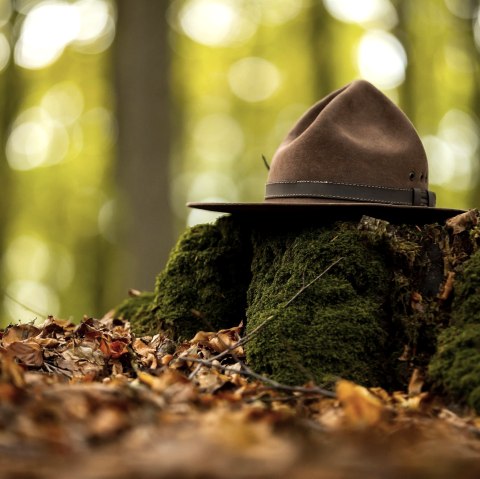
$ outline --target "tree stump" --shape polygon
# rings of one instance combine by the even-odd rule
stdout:
[[[318,227],[309,220],[291,218],[287,221],[259,221],[234,216],[222,217],[214,224],[195,226],[184,233],[173,250],[165,270],[158,275],[154,291],[125,301],[117,310],[117,316],[130,320],[135,331],[142,334],[166,333],[176,340],[191,338],[199,330],[216,330],[235,326],[243,321],[252,337],[246,345],[247,362],[254,371],[286,384],[299,385],[311,381],[326,387],[340,377],[371,386],[379,386],[389,389],[406,387],[414,370],[425,377],[428,385],[441,391],[451,399],[480,409],[480,255],[477,251],[480,243],[479,212],[472,210],[447,221],[445,225],[398,225],[370,217],[331,222]]]

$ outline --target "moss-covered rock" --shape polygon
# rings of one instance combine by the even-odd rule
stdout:
[[[455,297],[452,307],[450,325],[439,335],[437,351],[429,364],[429,375],[435,386],[446,393],[450,398],[461,403],[466,403],[480,412],[480,251],[476,251],[464,264],[462,269],[457,276],[455,287]]]
[[[151,323],[154,318],[153,312],[155,296],[153,292],[140,292],[142,293],[132,295],[121,303],[115,310],[115,317],[130,321],[133,326],[136,333],[140,335],[148,335],[153,334],[158,331],[153,331]]]
[[[383,256],[368,240],[360,235],[355,223],[338,223],[332,226],[285,230],[259,227],[254,232],[252,270],[252,279],[248,293],[247,329],[251,331],[266,320],[265,324],[254,336],[247,346],[247,359],[253,369],[288,384],[301,384],[311,379],[322,385],[331,382],[333,378],[344,377],[365,384],[378,384],[382,379],[385,340],[387,332],[384,304],[388,295],[390,276]],[[290,301],[295,294],[332,264],[341,259],[329,272],[302,291],[298,297]]]
[[[443,331],[439,336],[437,353],[432,359],[429,366],[429,374],[436,386],[453,400],[470,406],[480,413],[480,324],[465,324],[461,326],[452,326]]]
[[[451,320],[451,324],[458,327],[468,324],[480,324],[480,251],[477,251],[466,261],[458,275],[455,285],[455,299],[452,310]]]
[[[246,292],[250,278],[250,260],[251,250],[249,236],[240,222],[231,217],[222,217],[214,224],[199,225],[189,229],[182,235],[171,253],[166,268],[157,276],[153,303],[148,316],[141,324],[142,331],[158,332],[160,330],[171,334],[174,339],[190,339],[200,330],[216,330],[238,324],[245,318],[246,302]]]
[[[365,384],[393,387],[405,387],[414,368],[428,368],[430,382],[454,399],[480,409],[480,252],[474,253],[480,244],[479,213],[473,211],[445,226],[435,225],[393,225],[381,220],[364,217],[360,223],[355,221],[318,225],[307,224],[305,219],[281,218],[271,222],[245,221],[235,217],[225,217],[210,225],[200,225],[185,231],[172,252],[166,268],[158,276],[154,293],[144,293],[128,300],[116,311],[118,315],[132,321],[133,330],[143,335],[166,331],[175,339],[189,338],[201,329],[215,330],[234,326],[246,318],[248,333],[263,324],[246,345],[247,360],[254,370],[287,384],[301,384],[309,380],[326,385],[339,376]],[[446,277],[451,278],[457,273],[453,296]],[[322,277],[317,277],[331,266]]]

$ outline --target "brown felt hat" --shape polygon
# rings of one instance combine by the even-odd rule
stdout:
[[[340,218],[366,215],[407,222],[429,222],[442,221],[463,212],[455,209],[435,208],[435,194],[428,189],[428,164],[424,148],[415,129],[403,112],[382,93],[367,81],[357,80],[327,96],[309,109],[293,127],[277,150],[272,160],[267,180],[265,200],[261,203],[187,203],[191,207],[220,212],[259,214],[317,214],[321,217]]]

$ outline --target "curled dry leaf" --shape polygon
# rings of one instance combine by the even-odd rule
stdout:
[[[453,291],[454,282],[455,278],[455,272],[451,271],[449,271],[447,275],[447,278],[439,295],[438,294],[438,299],[442,300],[443,301],[447,300],[451,295]]]
[[[228,350],[232,351],[237,356],[244,356],[244,351],[242,345],[237,345],[239,338],[239,332],[242,327],[238,327],[221,330],[217,332],[206,332],[202,331],[198,332],[190,342],[193,344],[199,344],[203,346],[207,346],[217,353],[221,353]]]
[[[384,407],[381,401],[370,393],[366,388],[345,380],[341,380],[337,383],[336,390],[337,396],[344,411],[347,424],[355,428],[363,428],[376,425],[381,421]]]
[[[26,340],[36,336],[40,334],[40,329],[30,324],[18,324],[20,325],[9,326],[5,331],[2,338],[1,343],[5,348],[12,343]]]
[[[458,234],[473,226],[475,226],[478,222],[477,210],[472,209],[451,218],[446,221],[446,226],[451,229],[454,235]]]
[[[422,372],[419,368],[415,368],[412,373],[409,383],[408,388],[408,396],[414,396],[420,394],[425,380],[424,374]]]
[[[43,356],[41,346],[37,343],[33,341],[18,341],[10,343],[6,349],[6,351],[16,359],[23,364],[27,366],[38,367],[42,366],[43,362]]]
[[[109,342],[107,339],[102,338],[100,342],[100,349],[105,356],[113,359],[117,359],[123,355],[128,353],[128,348],[127,344],[122,341],[117,340]]]

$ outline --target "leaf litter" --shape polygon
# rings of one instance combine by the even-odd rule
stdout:
[[[2,478],[103,478],[229,477],[233,478],[270,477],[308,478],[313,477],[478,477],[480,473],[480,418],[468,412],[447,409],[438,397],[423,389],[423,376],[415,370],[407,392],[388,392],[379,388],[368,388],[340,379],[329,395],[310,383],[300,388],[285,387],[253,373],[244,362],[245,337],[242,326],[216,332],[198,332],[192,340],[178,344],[163,335],[135,337],[128,322],[107,316],[102,319],[85,318],[79,325],[50,316],[42,325],[25,324],[11,325],[0,333],[0,468]]]

